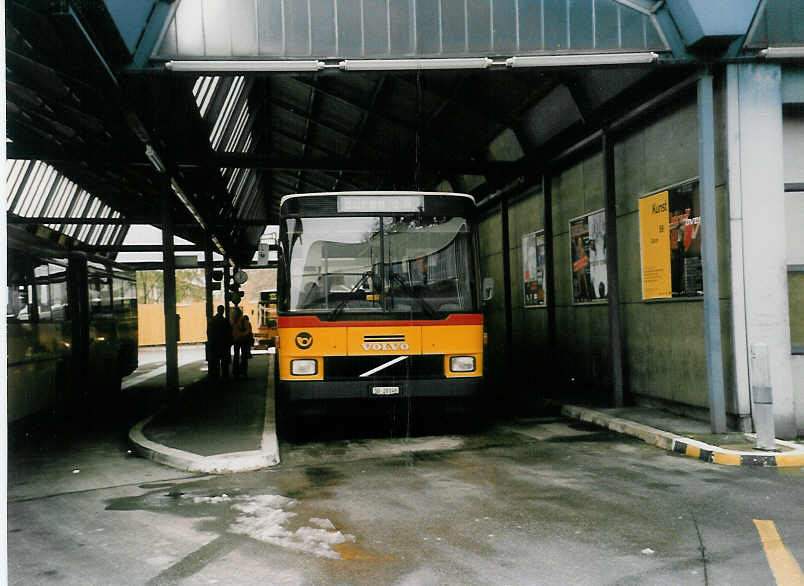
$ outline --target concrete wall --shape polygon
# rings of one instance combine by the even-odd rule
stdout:
[[[614,147],[617,208],[620,292],[622,308],[625,390],[647,399],[700,409],[698,414],[704,418],[708,401],[703,306],[701,298],[659,301],[642,301],[638,206],[639,197],[698,176],[697,109],[694,92],[617,140]],[[559,370],[558,388],[578,388],[607,397],[611,391],[608,303],[573,304],[569,233],[569,219],[604,208],[602,153],[596,152],[555,172],[552,184],[557,342],[555,367]],[[543,229],[544,200],[540,188],[534,187],[522,198],[510,203],[509,218],[511,263],[513,364],[523,383],[521,393],[545,393],[539,386],[542,379],[547,337],[547,308],[523,308],[521,244],[522,235]],[[500,215],[497,207],[481,221],[481,272],[496,278],[496,297],[487,314],[490,342],[487,353],[490,374],[502,368],[504,333]],[[725,157],[719,145],[716,162],[716,192],[719,219],[719,260],[727,409],[735,412],[730,321],[729,252]],[[716,128],[718,144],[723,145],[723,92],[716,86]]]

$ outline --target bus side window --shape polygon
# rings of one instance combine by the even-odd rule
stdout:
[[[66,275],[66,269],[62,266],[50,263],[48,266],[51,301],[51,316],[54,321],[64,321],[69,320],[68,291]]]
[[[38,318],[40,322],[45,321],[49,321],[52,319],[51,306],[51,299],[48,274],[48,267],[45,263],[34,268],[34,274],[36,286],[38,311]]]

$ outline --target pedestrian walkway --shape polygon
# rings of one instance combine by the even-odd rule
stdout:
[[[245,379],[222,379],[215,381],[204,379],[186,387],[176,401],[139,423],[130,431],[129,436],[138,453],[153,460],[184,471],[211,473],[239,472],[264,468],[279,463],[279,454],[275,428],[273,394],[268,387],[273,375],[273,355],[256,351],[249,364],[249,377]]]

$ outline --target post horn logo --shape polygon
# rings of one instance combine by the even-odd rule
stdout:
[[[303,349],[307,349],[311,346],[313,342],[313,338],[311,334],[307,332],[299,332],[295,338],[295,342],[298,348]]]

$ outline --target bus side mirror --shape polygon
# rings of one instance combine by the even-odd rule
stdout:
[[[485,304],[492,300],[493,296],[494,288],[494,279],[491,277],[485,277],[482,281],[482,295],[481,299],[483,304]]]

